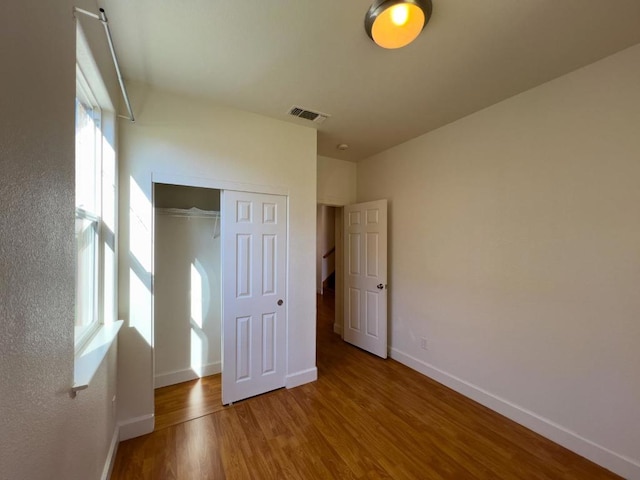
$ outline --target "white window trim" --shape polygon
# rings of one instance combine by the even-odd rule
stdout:
[[[100,118],[97,124],[101,132],[98,138],[101,158],[100,173],[100,218],[98,235],[99,239],[99,281],[96,322],[94,327],[82,337],[82,341],[74,342],[75,351],[74,368],[74,380],[70,396],[75,397],[77,392],[88,387],[111,347],[116,342],[118,333],[124,322],[117,319],[117,269],[118,247],[117,235],[118,213],[117,203],[118,193],[118,167],[115,149],[116,116],[113,104],[101,76],[79,22],[76,22],[76,77],[81,94],[89,99],[88,103],[100,109]],[[112,213],[106,214],[104,208],[106,180],[104,168],[113,168],[113,198],[114,204]],[[105,265],[107,241],[110,249],[109,265]],[[104,276],[109,273],[109,280]],[[109,163],[104,164],[106,157]],[[87,99],[79,97],[82,101]]]
[[[119,320],[112,323],[100,325],[90,340],[86,345],[80,354],[76,355],[74,366],[74,384],[72,388],[73,397],[79,391],[87,388],[116,338],[119,331],[123,324],[123,320]]]
[[[101,274],[102,257],[100,245],[102,238],[101,232],[102,228],[100,218],[80,208],[76,208],[76,218],[79,217],[98,222],[98,255],[97,264],[94,273],[94,282],[95,288],[94,297],[94,316],[93,320],[79,338],[75,339],[75,331],[74,334],[75,355],[80,354],[90,340],[95,334],[103,323],[100,305],[101,291]]]
[[[96,137],[95,148],[96,168],[100,181],[96,181],[99,215],[76,207],[76,215],[98,222],[97,259],[94,282],[95,290],[94,318],[87,328],[78,339],[74,338],[75,356],[81,355],[88,345],[104,323],[103,313],[104,301],[104,284],[103,280],[104,264],[103,242],[104,234],[102,215],[103,208],[102,175],[103,168],[102,121],[102,110],[80,66],[76,63],[76,95],[82,103],[91,107],[94,113],[93,118],[95,123]]]

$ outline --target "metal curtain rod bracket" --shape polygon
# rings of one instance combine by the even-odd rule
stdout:
[[[99,15],[74,6],[73,10],[74,14],[79,13],[98,20],[101,22],[104,27],[117,76],[121,90],[129,115],[128,119],[133,123],[135,120],[128,94],[126,89],[117,58],[107,18],[103,8],[99,8]]]

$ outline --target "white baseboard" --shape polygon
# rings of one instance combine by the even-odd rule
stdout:
[[[115,424],[114,432],[103,470],[101,477],[101,480],[109,480],[112,472],[115,461],[117,451],[119,442],[119,426]]]
[[[149,414],[130,419],[119,423],[119,440],[122,441],[144,435],[153,432],[155,424],[154,414]]]
[[[154,378],[154,388],[159,388],[192,380],[202,377],[221,373],[221,362],[216,362],[207,365],[201,368],[200,375],[191,368],[184,369],[157,375]]]
[[[343,330],[343,326],[339,324],[335,323],[334,322],[333,329],[334,333],[335,333],[341,336],[342,338]]]
[[[286,376],[285,380],[285,384],[286,388],[292,388],[308,383],[312,382],[317,380],[317,368],[313,366],[313,368],[294,373]]]
[[[389,348],[391,358],[454,390],[459,393],[524,426],[576,453],[629,480],[640,480],[640,462],[619,454],[593,442],[566,428],[491,393],[414,357],[394,348]]]

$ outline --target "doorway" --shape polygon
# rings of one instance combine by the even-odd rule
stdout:
[[[188,186],[154,183],[154,373],[156,430],[221,410],[221,321],[222,315],[220,190]]]
[[[334,332],[340,334],[343,340],[378,356],[385,359],[388,355],[387,330],[387,239],[388,203],[386,199],[348,205],[340,208],[319,204],[317,208],[317,247],[316,256],[318,305],[321,301],[326,308],[328,299],[323,298],[324,289],[333,272],[335,277]],[[348,308],[344,308],[347,301]]]
[[[221,279],[220,190],[163,184],[155,184],[154,201],[155,205],[154,280],[154,311],[155,315],[154,342],[155,353],[154,382],[156,388],[162,387],[221,373],[221,313],[222,291]]]
[[[343,207],[323,204],[317,204],[316,256],[316,288],[318,306],[322,302],[325,312],[325,316],[330,313],[333,317],[333,331],[342,336],[343,314],[343,231]]]

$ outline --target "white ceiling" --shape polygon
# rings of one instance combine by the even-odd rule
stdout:
[[[433,17],[417,41],[401,50],[383,50],[370,41],[362,25],[371,0],[103,0],[125,79],[140,81],[164,90],[210,99],[218,103],[307,126],[316,124],[285,115],[293,104],[332,115],[318,129],[318,155],[357,161],[637,43],[640,42],[640,0],[433,0]],[[340,142],[351,145],[345,153],[335,149]]]

